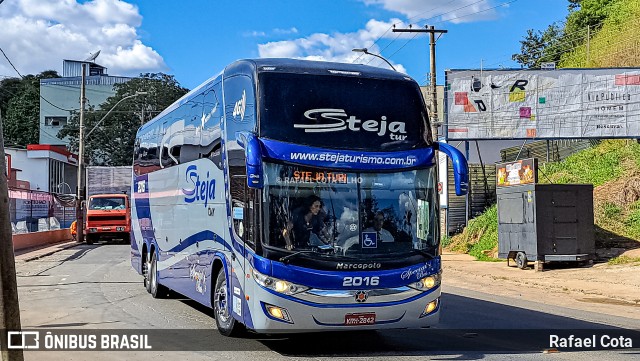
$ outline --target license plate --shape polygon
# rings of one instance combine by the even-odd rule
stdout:
[[[345,314],[345,325],[368,325],[375,324],[376,314],[374,313],[356,313],[352,314]]]
[[[112,229],[109,227],[102,227],[102,230],[105,231],[109,231]]]

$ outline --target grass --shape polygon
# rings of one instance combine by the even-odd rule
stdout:
[[[543,164],[543,171],[547,177],[540,176],[540,183],[549,183],[548,178],[554,183],[573,183],[592,184],[596,187],[618,179],[640,168],[640,144],[623,140],[605,140],[596,146],[574,154],[560,162]],[[463,233],[443,241],[443,246],[453,251],[467,253],[479,260],[490,261],[498,260],[492,257],[498,246],[497,206],[493,205],[481,215],[470,221]],[[594,216],[596,224],[601,228],[615,234],[633,239],[640,240],[640,199],[625,206],[611,201],[595,202]],[[621,190],[612,189],[613,193]]]
[[[639,257],[618,256],[618,257],[613,258],[608,261],[608,264],[613,265],[618,265],[634,263],[640,263],[640,257]]]
[[[640,167],[640,145],[636,142],[629,142],[622,140],[604,140],[599,145],[574,154],[560,162],[548,163],[542,165],[541,170],[548,177],[540,176],[540,183],[551,183],[566,184],[570,183],[581,184],[592,184],[596,187],[621,176],[625,171],[625,160],[629,159],[633,160],[633,163]]]
[[[481,215],[469,221],[469,225],[465,229],[462,234],[453,237],[449,244],[449,248],[454,251],[459,252],[468,253],[479,260],[488,261],[499,261],[489,254],[497,249],[498,241],[497,212],[497,206],[494,205],[489,208]]]
[[[562,55],[559,66],[565,68],[581,68],[614,67],[637,66],[640,56],[640,50],[637,45],[637,40],[640,36],[640,0],[622,0],[614,2],[609,8],[607,17],[602,26],[596,33],[592,33],[589,43],[587,56],[587,43],[578,46],[572,51]]]

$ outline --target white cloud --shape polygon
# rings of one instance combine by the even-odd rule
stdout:
[[[275,35],[277,36],[294,34],[298,33],[298,29],[294,27],[287,29],[276,28],[272,30],[271,29],[270,35]],[[264,37],[268,36],[267,32],[254,30],[255,31],[248,31],[243,33],[244,38],[245,37]]]
[[[136,30],[141,24],[142,18],[137,7],[121,0],[95,0],[83,2],[76,0],[15,0],[3,2],[0,6],[0,46],[22,74],[34,74],[51,69],[61,73],[63,59],[84,60],[93,52],[101,50],[100,56],[96,59],[96,63],[107,67],[110,75],[134,76],[142,72],[165,71],[167,67],[163,59],[155,50],[141,42]],[[0,58],[0,75],[17,75],[4,58]]]
[[[329,61],[366,63],[382,67],[389,67],[386,63],[379,59],[374,59],[369,55],[351,52],[353,48],[359,48],[368,47],[370,52],[378,54],[383,50],[379,45],[379,39],[395,40],[399,39],[403,40],[412,38],[416,35],[412,33],[393,33],[392,28],[393,24],[398,28],[407,28],[411,23],[415,26],[434,25],[445,22],[457,23],[488,20],[496,17],[495,0],[431,0],[427,1],[405,0],[358,0],[369,6],[381,7],[386,10],[405,15],[406,21],[396,18],[386,21],[372,19],[367,22],[363,29],[349,33],[335,33],[331,34],[317,33],[308,36],[295,39],[269,42],[258,45],[259,57],[290,57],[304,59]],[[393,64],[399,71],[406,72],[405,67],[401,64]],[[387,48],[386,53],[390,52]]]
[[[285,35],[292,34],[296,34],[298,33],[298,29],[294,27],[287,29],[283,29],[277,28],[273,30],[273,33],[276,34]]]
[[[456,23],[480,21],[494,19],[497,13],[493,7],[496,5],[490,0],[432,0],[428,1],[402,0],[359,0],[368,5],[381,6],[387,10],[400,13],[406,16],[409,23],[425,25],[427,23],[431,24],[439,22],[449,22]]]
[[[398,19],[393,19],[388,22],[373,20],[368,21],[364,29],[351,33],[336,33],[332,34],[316,33],[306,37],[290,40],[270,42],[258,45],[259,56],[264,58],[285,57],[313,60],[342,62],[347,63],[368,63],[372,59],[367,55],[361,57],[362,53],[353,52],[352,49],[368,46],[371,53],[380,53],[378,45],[372,45],[378,37],[394,38],[398,35],[390,31],[392,24],[396,24],[401,27],[407,25]],[[381,60],[373,59],[370,64],[388,69],[388,65]],[[394,67],[400,71],[406,73],[405,66],[393,63]]]

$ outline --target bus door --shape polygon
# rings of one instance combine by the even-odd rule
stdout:
[[[232,193],[232,202],[233,206],[232,215],[234,230],[234,237],[250,251],[255,253],[257,241],[256,237],[257,233],[256,229],[258,213],[259,208],[256,199],[257,190],[247,187],[247,178],[245,174],[232,176],[232,190],[235,189]],[[249,273],[251,266],[248,259],[241,255],[237,255],[243,259],[239,260],[244,273]],[[238,277],[241,289],[247,292],[247,277]],[[244,274],[238,271],[239,276]]]

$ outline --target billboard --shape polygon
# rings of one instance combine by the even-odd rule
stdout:
[[[524,184],[537,183],[537,160],[533,158],[504,163],[496,163],[496,187],[504,187]]]
[[[446,82],[447,138],[460,140],[483,139],[547,139],[570,138],[640,138],[640,68],[607,68],[603,69],[512,70],[447,70],[445,76]]]

